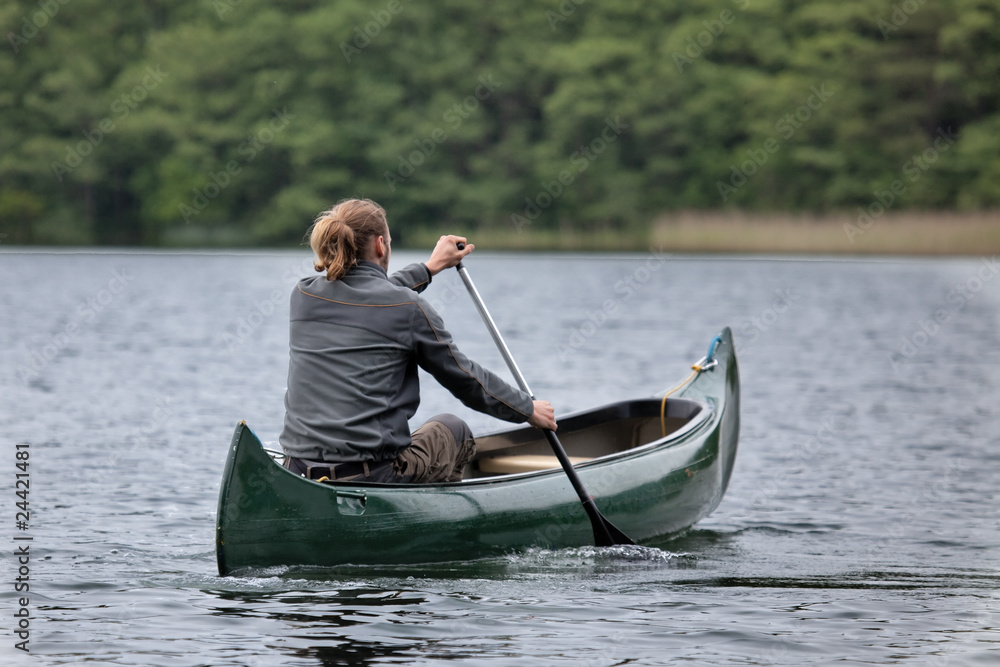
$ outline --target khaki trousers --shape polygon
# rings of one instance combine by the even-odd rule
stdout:
[[[341,464],[319,461],[309,461],[286,456],[285,467],[301,475],[316,479],[326,478],[332,481],[359,481],[383,483],[432,483],[460,481],[465,468],[475,455],[475,441],[467,424],[456,416],[449,414],[441,414],[433,417],[411,434],[412,444],[401,451],[393,461]]]
[[[460,481],[465,467],[475,455],[475,441],[467,424],[453,415],[444,414],[433,417],[411,434],[412,444],[400,452],[393,464],[394,472],[400,477],[408,477],[408,483],[428,483]]]

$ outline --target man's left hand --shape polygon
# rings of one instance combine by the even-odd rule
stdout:
[[[448,268],[454,267],[466,256],[474,250],[475,246],[468,243],[466,237],[452,235],[441,236],[431,254],[430,258],[425,264],[432,276]],[[466,246],[460,251],[457,246],[458,243],[462,243]]]

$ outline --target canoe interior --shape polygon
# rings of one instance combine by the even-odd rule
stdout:
[[[660,399],[624,401],[559,419],[559,440],[570,457],[591,461],[673,438],[709,417],[711,410],[708,405],[697,401],[674,398],[668,399],[663,420],[660,419]],[[476,455],[462,473],[462,481],[511,476],[530,473],[500,473],[482,471],[480,461],[511,456],[541,456],[550,459],[552,469],[560,466],[542,432],[532,426],[521,426],[476,437]],[[285,457],[280,451],[267,450],[280,465]]]
[[[668,438],[708,415],[708,406],[695,401],[679,399],[668,399],[665,415],[665,433],[660,419],[661,401],[652,399],[619,402],[597,409],[560,418],[557,434],[569,456],[592,459],[610,456]],[[531,427],[520,427],[477,437],[477,455],[466,469],[463,478],[470,479],[499,476],[495,473],[482,472],[479,463],[485,459],[512,456],[551,456],[552,467],[560,467],[543,433]]]
[[[710,408],[705,403],[682,399],[668,399],[662,422],[660,417],[661,399],[646,399],[621,402],[560,418],[557,434],[570,458],[593,460],[611,456],[646,445],[671,439],[709,416]],[[510,476],[523,473],[506,473],[486,472],[480,469],[480,461],[511,456],[542,456],[550,459],[552,468],[558,468],[559,464],[542,432],[530,426],[522,426],[476,437],[477,454],[463,472],[463,481]],[[281,464],[283,455],[278,452],[271,452],[273,457]]]

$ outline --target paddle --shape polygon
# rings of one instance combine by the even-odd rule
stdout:
[[[636,543],[623,533],[601,514],[592,497],[588,494],[554,431],[547,429],[542,429],[549,443],[582,503],[592,524],[596,546],[632,545]],[[534,395],[520,371],[471,279],[466,269],[460,261],[456,267],[472,299],[506,363],[521,389],[530,395],[533,401]],[[457,243],[459,250],[464,248],[464,243]]]

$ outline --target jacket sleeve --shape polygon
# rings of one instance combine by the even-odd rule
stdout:
[[[432,278],[425,264],[421,263],[414,263],[394,273],[389,279],[394,284],[399,286],[406,287],[419,293],[423,291],[430,283]]]
[[[411,330],[418,364],[468,407],[506,421],[518,423],[528,421],[534,409],[531,397],[526,393],[512,386],[497,375],[468,358],[458,349],[436,311],[422,299],[418,298],[415,305]]]

